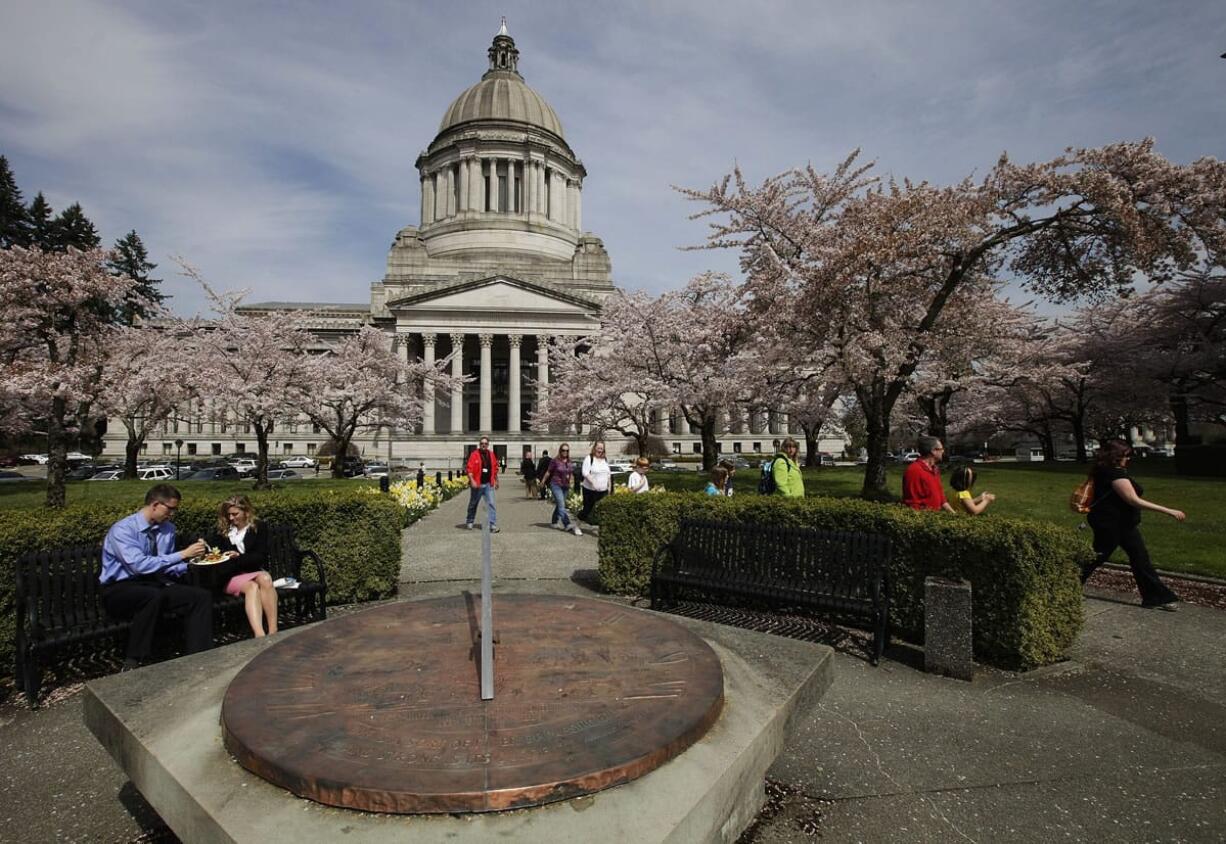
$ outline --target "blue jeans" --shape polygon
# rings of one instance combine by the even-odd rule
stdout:
[[[565,504],[566,498],[566,491],[556,483],[551,483],[550,488],[554,499],[555,507],[553,515],[551,519],[551,524],[556,524],[560,520],[564,528],[570,528],[570,521]]]
[[[466,519],[466,524],[473,524],[480,499],[485,498],[488,515],[488,522],[491,527],[495,526],[497,522],[495,500],[495,491],[492,485],[487,484],[474,487],[470,487],[470,497]]]

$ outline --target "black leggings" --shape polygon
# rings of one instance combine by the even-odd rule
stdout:
[[[578,515],[579,519],[586,522],[589,521],[591,514],[597,503],[607,495],[607,491],[599,491],[591,490],[586,487],[582,487],[583,506]]]
[[[1094,562],[1082,570],[1081,579],[1083,584],[1108,559],[1117,546],[1122,548],[1126,554],[1144,606],[1154,606],[1178,600],[1177,596],[1162,581],[1152,565],[1146,546],[1137,525],[1126,526],[1118,524],[1090,524],[1093,531],[1093,546],[1097,556]]]

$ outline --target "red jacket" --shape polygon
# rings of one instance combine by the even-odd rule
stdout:
[[[470,480],[470,486],[475,482],[479,485],[481,474],[481,466],[480,449],[474,449],[470,454],[466,463],[466,472]],[[499,467],[497,455],[491,450],[487,450],[491,466],[489,482],[491,486],[496,486]]]
[[[906,468],[902,482],[902,498],[905,505],[917,510],[941,510],[946,501],[938,469],[934,466],[930,467],[925,461],[917,459]]]

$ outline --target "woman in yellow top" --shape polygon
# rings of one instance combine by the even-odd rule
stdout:
[[[952,473],[950,481],[952,487],[957,493],[958,502],[966,512],[972,515],[982,514],[995,499],[995,494],[984,492],[975,497],[971,491],[975,476],[972,468],[968,466],[961,466]]]
[[[805,494],[803,478],[797,460],[799,444],[796,439],[789,437],[783,441],[780,453],[776,455],[772,464],[772,473],[775,485],[775,494],[784,497],[796,497],[803,498]]]

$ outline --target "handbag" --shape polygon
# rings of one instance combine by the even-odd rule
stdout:
[[[1069,506],[1072,511],[1079,514],[1088,514],[1093,506],[1095,489],[1093,475],[1090,475],[1074,489],[1069,499]]]

